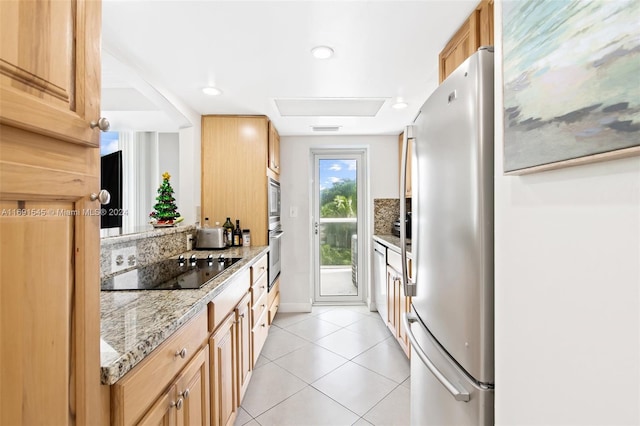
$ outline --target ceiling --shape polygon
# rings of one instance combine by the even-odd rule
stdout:
[[[115,131],[124,129],[168,131],[188,126],[194,117],[204,114],[253,114],[270,116],[281,135],[328,134],[313,131],[313,126],[331,130],[331,134],[354,135],[398,134],[416,115],[421,105],[438,84],[438,53],[476,6],[479,0],[367,1],[173,1],[103,0],[103,114],[109,118]],[[309,52],[316,45],[330,45],[335,53],[331,59],[317,60]],[[204,95],[202,88],[207,86],[216,86],[224,92],[219,96]],[[391,108],[399,97],[409,105],[404,109]]]

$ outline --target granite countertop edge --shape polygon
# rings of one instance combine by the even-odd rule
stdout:
[[[402,252],[400,246],[401,248],[400,238],[394,235],[390,234],[374,234],[373,237],[374,240],[384,245],[398,253]],[[410,257],[412,253],[411,250],[411,243],[407,243],[407,253]]]
[[[196,290],[128,291],[101,291],[101,384],[110,385],[115,383],[172,335],[184,324],[206,308],[207,304],[229,286],[238,273],[251,267],[260,256],[268,252],[268,246],[245,248],[234,248],[221,251],[189,251],[181,254],[188,257],[194,254],[199,257],[205,257],[209,254],[242,257],[242,259],[200,289]],[[140,326],[142,330],[137,330],[138,324],[128,324],[130,317],[135,322],[140,319],[139,315],[143,317]],[[157,307],[159,302],[165,302],[165,307]]]

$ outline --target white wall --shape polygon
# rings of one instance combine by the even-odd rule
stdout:
[[[498,65],[496,84],[496,180],[495,185],[496,261],[495,303],[496,425],[605,425],[640,424],[640,157],[580,166],[518,177],[507,177],[502,175],[502,74]],[[495,12],[496,60],[501,59],[501,2],[497,2]]]
[[[311,247],[312,230],[311,225],[311,180],[313,172],[310,162],[310,149],[315,148],[342,148],[365,147],[368,151],[368,175],[366,181],[368,185],[368,221],[365,253],[371,253],[370,243],[373,227],[373,198],[398,198],[398,149],[397,136],[281,136],[281,157],[282,171],[280,176],[282,193],[282,225],[285,232],[282,241],[281,303],[281,311],[310,311],[313,294],[311,285],[313,277]],[[289,217],[290,206],[297,207],[298,213],[297,217]],[[366,277],[372,277],[369,270]]]

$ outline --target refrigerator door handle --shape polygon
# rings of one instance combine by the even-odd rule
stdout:
[[[465,390],[460,390],[443,375],[429,359],[420,347],[411,329],[410,323],[419,321],[415,314],[411,313],[406,313],[402,315],[403,325],[405,329],[411,345],[414,350],[414,354],[417,354],[420,359],[442,385],[449,391],[456,401],[468,402],[470,399],[470,394]]]
[[[406,127],[403,136],[400,183],[400,243],[402,263],[402,282],[404,289],[405,296],[409,297],[416,296],[416,285],[409,282],[407,273],[406,232],[406,227],[405,223],[406,219],[406,190],[407,168],[408,142],[414,139],[414,129],[412,125]]]

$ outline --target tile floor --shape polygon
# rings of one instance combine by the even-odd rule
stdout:
[[[292,425],[409,425],[409,362],[378,314],[363,307],[345,307],[323,306],[314,308],[312,313],[278,313],[255,369],[234,425],[275,425],[279,426]]]

